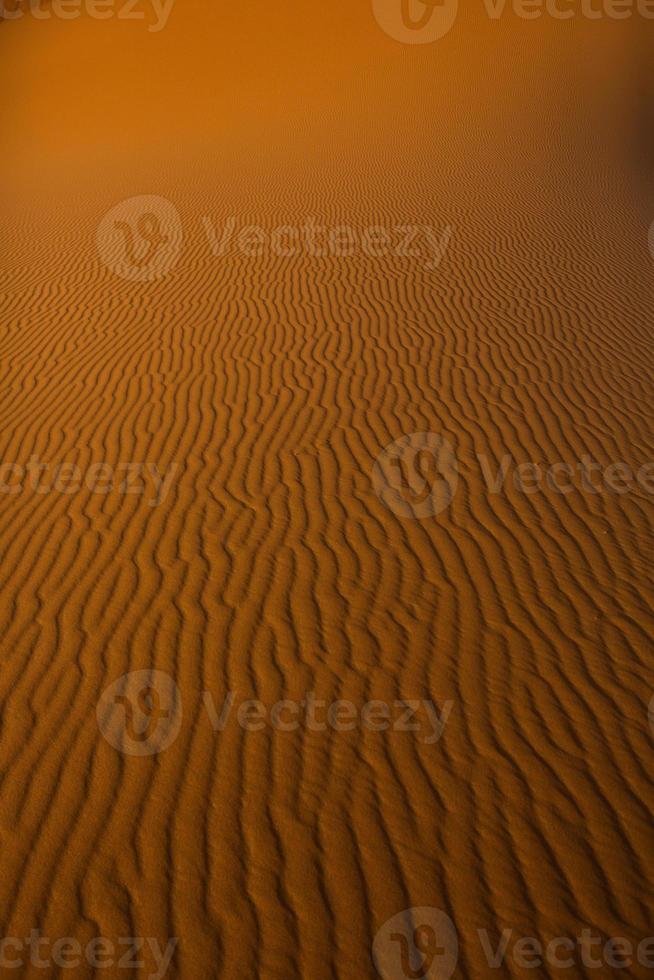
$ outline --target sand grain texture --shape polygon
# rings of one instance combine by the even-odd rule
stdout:
[[[134,25],[19,21],[0,27],[1,78],[25,77],[4,113],[14,197],[4,182],[0,462],[145,462],[176,471],[164,503],[150,507],[150,495],[0,493],[0,801],[2,934],[180,938],[171,977],[373,978],[371,945],[382,922],[409,906],[436,906],[451,915],[460,936],[459,977],[491,977],[475,932],[576,936],[584,926],[637,942],[651,933],[651,800],[652,497],[643,490],[621,494],[488,491],[478,460],[548,463],[592,459],[638,466],[654,461],[651,256],[648,250],[647,150],[634,139],[643,97],[622,65],[635,38],[633,25],[490,24],[471,13],[439,44],[414,50],[385,38],[367,5],[215,5],[195,0],[154,37]],[[281,699],[430,699],[454,704],[442,739],[427,745],[414,733],[245,731],[233,722],[213,732],[201,692],[221,703],[230,691],[270,706]],[[245,255],[232,242],[221,256],[212,255],[201,223],[207,215],[218,229],[233,215],[239,227],[316,224],[452,229],[446,254],[434,269],[420,256]],[[424,430],[442,434],[456,448],[460,483],[449,509],[428,520],[403,520],[383,506],[370,479],[376,457],[394,439]],[[124,282],[99,260],[95,229],[117,202],[141,194],[164,196],[181,215],[185,242],[175,268],[154,282]],[[174,677],[184,706],[180,734],[164,752],[145,759],[118,753],[97,730],[96,707],[106,687],[126,672],[154,668]],[[603,58],[603,77],[582,57],[589,49]],[[611,976],[575,962],[574,976]],[[502,976],[534,975],[507,960]],[[621,976],[648,976],[637,964]]]

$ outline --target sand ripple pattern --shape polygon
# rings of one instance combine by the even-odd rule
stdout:
[[[218,194],[204,178],[162,176],[153,186],[179,208],[186,242],[178,265],[160,282],[124,283],[100,263],[94,233],[106,209],[135,191],[126,181],[75,208],[24,211],[2,231],[6,283],[0,296],[1,462],[148,462],[177,471],[165,503],[152,508],[144,495],[0,493],[0,800],[2,933],[22,936],[37,927],[50,936],[180,936],[173,976],[339,979],[374,977],[370,946],[380,924],[407,906],[437,906],[455,921],[461,941],[460,977],[490,975],[474,938],[476,928],[538,936],[573,935],[586,923],[607,934],[641,938],[651,933],[652,747],[646,707],[651,695],[653,498],[643,491],[620,495],[517,493],[489,494],[477,461],[481,453],[497,467],[506,452],[519,461],[654,461],[651,266],[630,206],[600,211],[601,187],[584,198],[545,186],[506,189],[478,174],[475,184],[441,174],[413,189],[388,170],[371,182],[364,168],[341,186],[311,176],[304,185],[275,180]],[[201,701],[207,689],[219,705],[230,691],[272,705],[281,698],[422,699],[454,703],[443,738],[429,746],[410,733],[247,732],[234,723],[214,733]],[[202,214],[221,226],[230,215],[268,227],[303,222],[392,226],[415,222],[454,230],[446,256],[435,270],[410,257],[246,256],[233,245],[214,258],[202,232]],[[180,735],[164,753],[146,758],[122,756],[100,736],[94,711],[104,689],[125,672],[153,667],[175,678],[185,707]],[[449,509],[430,520],[402,520],[385,508],[371,488],[372,464],[385,446],[409,432],[439,432],[454,445],[460,485]],[[502,975],[523,975],[509,962]]]

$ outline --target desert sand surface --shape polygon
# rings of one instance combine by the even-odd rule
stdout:
[[[573,950],[571,965],[524,966],[514,947],[519,937],[626,937],[635,947],[654,932],[652,913],[652,570],[654,479],[583,483],[580,460],[638,471],[654,462],[652,343],[654,260],[647,241],[653,210],[651,21],[488,18],[481,4],[465,6],[449,34],[433,44],[407,45],[384,33],[369,2],[178,0],[163,30],[152,33],[142,21],[23,17],[0,24],[3,154],[0,317],[0,657],[0,933],[4,937],[46,936],[39,966],[18,946],[2,946],[2,976],[153,977],[162,974],[151,940],[175,945],[167,977],[325,980],[651,976],[653,967],[634,955],[624,969]],[[399,494],[385,494],[389,445],[428,432],[453,453],[447,473],[419,465]],[[62,967],[51,950],[63,936],[80,943],[144,936],[141,967],[122,967],[108,954]],[[349,727],[301,720],[291,731],[269,721],[274,704],[349,701],[358,715]],[[425,908],[448,916],[459,940],[445,934],[418,935]],[[238,722],[235,711],[250,698],[268,711],[260,731]],[[393,724],[382,730],[360,719],[371,700],[389,705]],[[533,475],[562,463],[574,466],[567,493],[552,484]],[[417,910],[403,934],[385,941],[384,924],[407,909]],[[422,704],[409,731],[396,723],[397,701]],[[504,962],[491,966],[478,931],[495,947],[510,930]],[[120,679],[151,677],[147,701]],[[214,717],[231,694],[234,710],[221,730]],[[522,464],[539,464],[524,487],[513,476]],[[491,485],[508,456],[508,476],[500,489]]]

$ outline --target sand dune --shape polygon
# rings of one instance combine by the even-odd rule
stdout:
[[[180,8],[158,36],[129,24],[22,20],[2,26],[3,75],[43,64],[5,113],[15,196],[3,188],[2,405],[0,522],[2,936],[145,938],[179,941],[166,975],[183,977],[340,978],[376,977],[372,943],[385,922],[407,908],[444,910],[458,933],[457,977],[524,976],[512,949],[519,936],[577,937],[582,929],[638,942],[651,934],[651,777],[652,491],[633,477],[627,492],[589,490],[579,469],[585,456],[603,469],[623,461],[634,475],[654,460],[651,357],[652,261],[633,145],[620,140],[621,110],[638,104],[628,76],[609,89],[578,56],[595,47],[615,66],[631,41],[630,25],[491,25],[466,13],[447,40],[415,50],[384,37],[367,7],[221,9],[193,0],[190,20]],[[457,472],[448,505],[430,517],[399,516],[375,490],[374,465],[386,448],[414,433],[433,433],[454,450]],[[144,714],[168,713],[157,736],[132,737],[124,715],[133,694],[119,679],[138,670],[169,679]],[[418,701],[417,730],[376,730],[360,721],[364,704]],[[515,485],[514,467],[572,464],[571,490]],[[358,714],[349,731],[305,723],[310,696],[328,704],[347,699]],[[124,968],[36,966],[24,960],[20,976],[125,976]],[[502,970],[490,969],[477,933],[486,929],[495,948],[505,927],[513,935]],[[261,731],[246,730],[235,714],[246,699],[258,699],[269,713]],[[270,709],[282,699],[302,706],[294,732],[270,725]],[[610,964],[594,970],[576,954],[568,976],[612,976]],[[157,951],[146,943],[138,976],[156,975]],[[222,731],[211,725],[231,691],[236,703]],[[489,485],[508,456],[507,479],[497,493]],[[530,975],[559,977],[561,969],[546,962]],[[636,962],[620,975],[646,977],[652,971]]]

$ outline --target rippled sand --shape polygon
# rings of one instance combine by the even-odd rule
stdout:
[[[0,75],[5,93],[0,376],[2,475],[17,492],[0,492],[0,733],[1,935],[15,937],[152,937],[179,940],[167,976],[326,980],[376,977],[372,941],[387,920],[409,907],[443,909],[459,934],[456,977],[562,975],[551,962],[525,973],[512,953],[519,936],[625,936],[637,945],[652,929],[652,607],[653,479],[614,493],[594,469],[592,493],[578,467],[624,462],[634,475],[653,460],[651,185],[649,23],[487,19],[479,3],[438,43],[411,47],[385,35],[367,4],[178,1],[163,31],[149,33],[146,22],[24,19],[0,25]],[[399,514],[375,480],[375,463],[387,447],[416,433],[433,433],[456,465],[431,514],[410,514],[425,485],[418,480],[399,494],[410,510]],[[351,727],[306,722],[310,698],[354,705]],[[516,483],[515,466],[575,466],[567,493],[544,479]],[[125,968],[38,968],[25,960],[19,976],[126,976]],[[490,969],[477,933],[486,929],[495,948],[503,929],[513,930],[502,971]],[[152,670],[156,704],[121,686],[124,674]],[[260,731],[239,723],[236,710],[248,698],[263,702],[267,720]],[[270,709],[283,698],[300,706],[295,731],[270,724]],[[378,731],[361,717],[372,700],[389,704],[391,726]],[[128,701],[136,728],[167,713],[160,742],[125,727]],[[140,226],[121,202],[145,196],[155,221]],[[396,701],[418,701],[414,730],[402,731]],[[613,976],[612,968],[592,969],[578,954],[568,976]],[[51,486],[53,469],[76,465],[83,479],[59,476],[69,493]],[[450,977],[449,962],[423,974],[414,950],[414,976]],[[138,977],[155,975],[156,956],[148,946]],[[147,265],[159,236],[168,239],[162,264]],[[231,691],[235,705],[221,731],[215,719]],[[397,957],[386,970],[385,980],[409,976]],[[29,476],[36,462],[47,467],[38,493]],[[651,975],[636,962],[620,976]],[[504,459],[506,482],[492,492]]]

